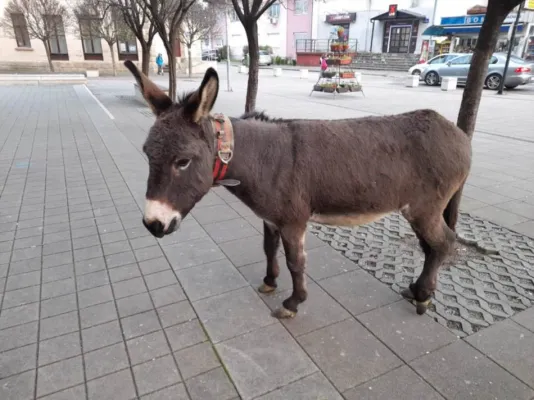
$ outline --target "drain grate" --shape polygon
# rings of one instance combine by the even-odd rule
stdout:
[[[534,240],[468,214],[462,214],[458,224],[459,235],[474,246],[457,243],[455,255],[449,258],[440,271],[437,291],[428,315],[461,337],[469,335],[528,308],[534,304]],[[312,233],[381,281],[399,292],[418,277],[422,269],[424,257],[417,240],[408,223],[400,214],[393,214],[377,222],[352,229],[313,224],[311,228]]]

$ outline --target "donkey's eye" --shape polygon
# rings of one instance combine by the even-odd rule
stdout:
[[[174,162],[175,169],[176,168],[180,170],[184,170],[188,168],[191,162],[191,159],[179,159]]]

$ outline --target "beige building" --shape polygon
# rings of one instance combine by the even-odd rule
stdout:
[[[105,41],[97,37],[93,37],[89,34],[82,40],[79,33],[81,28],[74,25],[73,19],[69,18],[69,20],[56,23],[57,33],[50,41],[51,57],[56,72],[69,73],[83,73],[88,70],[98,70],[101,75],[109,75],[113,73],[111,51],[114,52],[117,63],[117,71],[125,71],[122,61],[129,59],[140,64],[142,57],[142,50],[140,45],[133,35],[131,40],[122,40],[114,44],[111,50]],[[45,48],[41,40],[30,37],[22,15],[5,15],[4,8],[10,0],[0,0],[1,18],[11,18],[15,32],[14,38],[7,30],[0,27],[0,72],[49,72],[49,66]],[[168,62],[164,46],[159,36],[155,36],[151,51],[151,68],[153,72],[157,70],[155,59],[158,53],[162,53],[166,66]],[[178,53],[177,61],[179,71],[186,72],[187,66],[187,53],[182,45],[177,45]],[[202,67],[200,59],[200,43],[192,50],[193,72]],[[89,20],[81,23],[90,23]]]

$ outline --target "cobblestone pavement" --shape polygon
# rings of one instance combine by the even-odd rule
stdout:
[[[270,312],[288,293],[290,282],[288,271],[282,267],[279,293],[266,297],[254,291],[265,273],[260,221],[247,208],[222,189],[213,190],[200,203],[175,234],[157,242],[140,223],[147,170],[140,148],[152,120],[130,98],[131,81],[102,79],[89,86],[111,114],[107,114],[86,87],[0,87],[0,399],[215,399],[219,400],[244,399],[491,399],[530,400],[534,398],[534,309],[525,305],[481,330],[461,338],[429,315],[418,317],[413,308],[380,278],[369,273],[362,263],[350,260],[310,232],[306,245],[308,253],[309,298],[295,319],[281,322],[271,317]],[[530,143],[500,139],[498,160],[525,157]],[[230,94],[220,93],[218,110],[235,115],[242,111],[241,90]],[[477,140],[476,169],[481,155],[486,155],[496,139],[484,135]],[[293,114],[307,116],[306,104],[280,98],[276,112],[293,102]],[[345,103],[315,105],[324,113],[336,113]],[[517,165],[524,182],[530,182],[529,166]],[[477,218],[473,224],[464,216],[470,227],[487,224]],[[390,242],[392,252],[400,247]],[[263,103],[269,97],[260,92]],[[368,90],[369,105],[374,101]]]

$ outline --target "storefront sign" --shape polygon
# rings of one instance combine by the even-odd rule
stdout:
[[[441,17],[441,25],[480,25],[484,22],[485,14],[479,14],[477,15],[456,16],[450,17]],[[517,14],[513,13],[508,15],[505,19],[503,23],[508,24],[514,23]]]
[[[337,14],[327,15],[326,18],[326,22],[332,24],[340,24],[351,23],[356,21],[356,13],[346,13],[342,14]]]
[[[524,8],[525,10],[529,10],[534,11],[534,0],[527,0],[525,3]]]
[[[390,4],[388,10],[388,16],[393,18],[397,16],[397,11],[398,5],[396,4]]]

